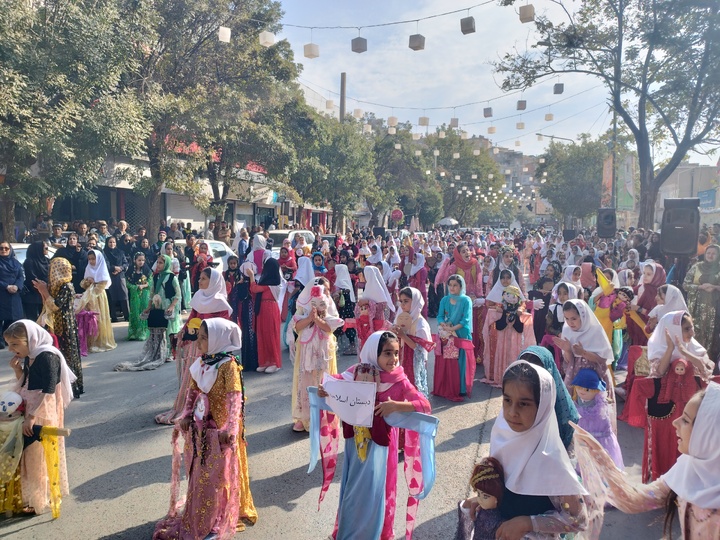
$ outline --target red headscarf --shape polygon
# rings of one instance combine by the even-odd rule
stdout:
[[[649,311],[656,306],[657,289],[666,282],[666,274],[664,269],[660,264],[652,262],[642,266],[651,265],[654,267],[654,274],[650,283],[642,283],[636,287],[636,294],[639,294],[637,305]],[[641,274],[641,279],[644,279],[644,273]]]
[[[468,243],[468,249],[470,250],[471,256],[470,261],[466,262],[463,258],[459,250],[459,246],[456,247],[453,253],[454,263],[456,267],[461,268],[464,272],[468,272],[474,266],[478,264],[478,261]]]
[[[295,272],[297,269],[297,263],[295,255],[293,250],[284,246],[283,245],[280,252],[281,254],[283,249],[287,250],[288,256],[286,257],[279,256],[278,261],[280,268],[286,268],[291,269],[294,277]]]

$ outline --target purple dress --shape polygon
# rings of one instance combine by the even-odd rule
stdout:
[[[456,532],[455,540],[495,540],[495,534],[502,522],[501,514],[499,509],[485,510],[478,509],[474,523],[470,517],[469,510],[462,508],[462,502],[459,503],[458,510],[458,526]]]
[[[603,392],[598,392],[593,400],[589,401],[584,401],[577,396],[575,403],[580,417],[578,425],[593,435],[608,453],[611,457],[618,469],[623,470],[624,466],[623,459],[616,435],[613,431],[611,421],[610,415],[612,411]]]

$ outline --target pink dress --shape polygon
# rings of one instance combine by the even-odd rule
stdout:
[[[485,378],[481,382],[497,387],[501,387],[504,373],[508,366],[517,359],[521,352],[528,347],[536,344],[531,314],[526,312],[518,315],[523,325],[523,333],[517,333],[510,324],[502,331],[497,330],[495,324],[501,317],[502,313],[496,310],[492,306],[488,306],[488,310],[483,330]]]

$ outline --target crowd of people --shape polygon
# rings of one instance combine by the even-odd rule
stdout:
[[[309,434],[323,466],[321,501],[334,475],[339,438],[345,438],[344,470],[334,538],[393,538],[399,456],[402,452],[408,489],[406,533],[410,538],[418,506],[435,479],[428,434],[435,431],[429,397],[461,403],[469,398],[477,382],[502,389],[503,409],[492,430],[490,456],[475,467],[470,482],[479,495],[460,502],[457,538],[558,538],[566,532],[597,539],[606,502],[631,513],[678,502],[684,538],[717,538],[720,504],[717,414],[720,388],[712,379],[718,374],[720,279],[720,226],[704,231],[691,264],[664,255],[657,232],[632,229],[602,240],[591,229],[571,239],[543,230],[475,230],[376,235],[366,228],[309,243],[299,232],[283,241],[276,259],[268,233],[260,228],[240,231],[224,273],[218,270],[206,240],[175,224],[160,230],[152,244],[141,227],[134,237],[122,221],[112,233],[104,221],[93,234],[81,223],[61,246],[62,225],[48,240],[31,244],[22,267],[14,258],[9,242],[0,242],[0,311],[22,397],[28,402],[22,429],[30,436],[33,424],[61,427],[64,406],[84,392],[81,354],[115,349],[112,324],[121,313],[128,324],[128,340],[145,341],[141,357],[115,365],[116,371],[146,371],[174,361],[179,388],[173,408],[156,416],[157,423],[174,425],[171,511],[156,527],[154,539],[225,538],[258,519],[250,488],[245,438],[243,370],[272,374],[283,368],[282,349],[288,348],[293,372],[290,409],[293,432]],[[376,415],[371,427],[350,426],[325,410],[325,377],[376,383]],[[617,418],[644,429],[643,487],[631,486],[622,474],[623,456],[617,434]],[[54,499],[23,491],[13,511],[40,512],[52,507]],[[24,487],[48,481],[48,470],[33,471],[27,448],[21,478]],[[179,495],[180,462],[184,453],[189,481],[186,502]],[[338,355],[357,357],[358,363],[338,374]],[[231,244],[229,228],[221,226],[215,237]],[[48,243],[58,248],[52,261],[46,257]],[[618,417],[618,399],[626,402]]]

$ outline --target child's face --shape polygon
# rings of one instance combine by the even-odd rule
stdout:
[[[403,312],[409,313],[411,309],[412,302],[412,298],[410,298],[404,295],[400,295],[399,300],[400,306]]]
[[[578,386],[575,386],[576,391],[578,396],[584,401],[592,401],[599,392],[599,390],[595,389],[589,389]]]
[[[29,356],[29,349],[27,340],[19,339],[8,339],[7,343],[9,351],[13,353],[20,358],[24,358]]]
[[[399,344],[397,340],[386,341],[379,356],[378,357],[377,362],[381,369],[387,372],[393,371],[398,364],[399,356]]]
[[[560,288],[557,292],[558,299],[558,303],[563,304],[569,299],[569,295],[568,291],[564,288]]]
[[[210,279],[206,274],[205,272],[201,272],[200,275],[198,282],[199,289],[203,290],[207,289],[210,283]],[[159,264],[158,267],[160,266]]]
[[[501,284],[505,287],[509,286],[512,282],[512,278],[506,275],[500,278]]]
[[[553,284],[553,283],[549,281],[545,281],[547,282],[544,282],[542,287],[541,290],[544,294],[548,294],[552,292]]]
[[[135,259],[136,268],[141,269],[145,264],[145,258],[144,256],[140,256]]]
[[[516,432],[525,432],[533,426],[537,413],[538,408],[535,402],[532,388],[528,384],[514,380],[505,383],[503,387],[503,415],[506,421],[512,430]]]
[[[582,272],[580,268],[576,268],[573,272],[573,280],[576,281],[580,279],[581,278],[581,274]]]
[[[563,312],[566,324],[574,331],[578,331],[581,326],[581,318],[579,312],[574,309],[570,309],[568,310],[564,310]]]
[[[632,272],[628,272],[627,274],[626,281],[628,286],[630,287],[634,287],[636,282],[634,274]]]
[[[654,269],[652,265],[646,265],[643,269],[643,281],[646,283],[651,283],[652,280],[654,276]]]
[[[478,490],[478,500],[480,508],[484,510],[490,510],[494,509],[498,506],[496,497],[482,491]]]
[[[450,294],[455,295],[459,295],[461,291],[461,287],[460,283],[454,280],[450,280],[452,281],[449,281],[448,286]]]
[[[233,270],[237,269],[238,265],[238,261],[234,259],[230,259],[229,261],[228,259],[228,267],[232,270]]]
[[[313,256],[313,261],[314,265],[318,267],[323,265],[323,260],[321,256],[315,256],[314,258]]]
[[[658,290],[656,297],[656,304],[659,305],[664,305],[665,301],[665,296],[662,292]]]
[[[200,355],[206,354],[208,350],[208,336],[205,327],[201,325],[198,330],[196,344],[197,350]]]

